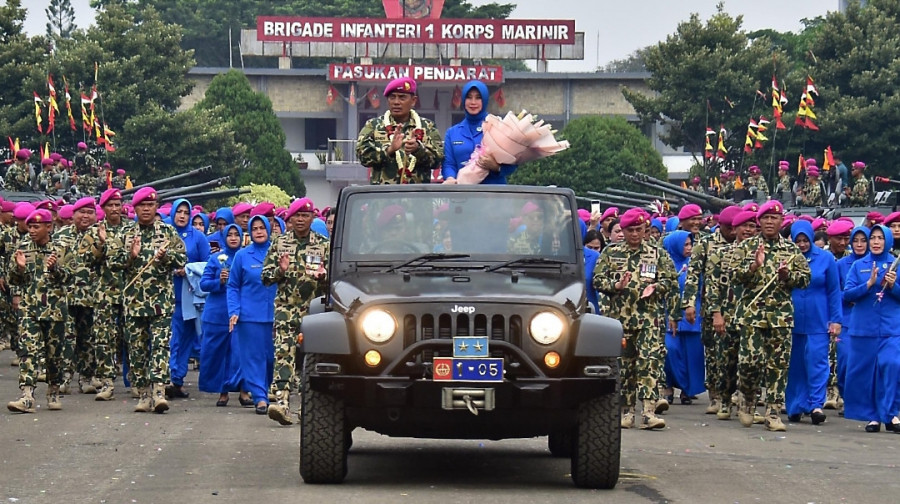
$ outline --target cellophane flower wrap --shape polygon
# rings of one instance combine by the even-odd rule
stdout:
[[[521,164],[526,162],[551,156],[569,147],[568,141],[557,141],[554,136],[555,132],[550,125],[523,110],[518,116],[509,111],[504,118],[494,115],[488,115],[483,124],[483,139],[457,174],[457,184],[480,184],[490,172],[486,169],[478,166],[477,161],[483,156],[489,156],[499,164]]]

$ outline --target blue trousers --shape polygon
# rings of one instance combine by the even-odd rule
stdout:
[[[830,337],[827,333],[809,334],[792,333],[792,345],[785,396],[785,407],[789,415],[809,413],[818,408],[822,408],[826,399],[826,391],[830,370],[828,355],[829,351]]]
[[[176,307],[171,321],[172,337],[170,343],[170,368],[172,384],[176,386],[182,386],[183,382],[188,370],[188,363],[195,344],[198,340],[198,336],[195,319],[188,320],[184,320],[180,303],[176,302]]]
[[[875,337],[863,337],[854,335],[848,339],[849,347],[844,394],[845,418],[866,421],[878,421],[889,424],[900,408],[900,388],[897,383],[900,378],[900,337],[879,338]]]
[[[263,400],[268,405],[268,391],[272,383],[274,368],[274,352],[273,323],[243,322],[239,321],[234,330],[237,336],[240,351],[238,353],[239,357],[240,379],[238,385],[240,389],[250,393],[256,404]]]
[[[844,394],[848,355],[850,342],[848,340],[850,336],[844,333],[836,339],[836,370],[835,370],[837,386],[842,398]]]
[[[227,324],[205,322],[201,339],[200,364],[198,383],[198,388],[202,391],[212,393],[226,393],[232,391],[232,384],[228,383],[233,379],[234,370],[237,366],[238,357],[232,345],[233,338]]]
[[[665,369],[667,381],[667,386],[681,389],[685,395],[690,396],[701,394],[706,390],[705,383],[705,364],[704,349],[700,332],[678,332],[676,337],[668,331],[665,337],[667,351],[665,363]]]

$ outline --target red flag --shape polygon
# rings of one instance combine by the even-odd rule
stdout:
[[[112,174],[111,170],[107,170],[106,175],[106,181],[107,189],[112,189]]]
[[[366,94],[366,98],[371,108],[378,109],[380,106],[380,99],[376,88],[372,87]]]
[[[357,101],[355,84],[351,83],[350,88],[349,96],[349,100],[348,100],[350,105],[356,105]]]
[[[43,133],[42,125],[41,108],[43,101],[37,93],[33,90],[33,97],[35,108],[35,117],[36,121],[37,129],[39,133]]]
[[[330,106],[334,103],[337,94],[337,90],[331,85],[329,85],[329,86],[326,97],[326,104]]]
[[[104,123],[103,128],[104,145],[106,150],[109,152],[114,152],[115,148],[112,143],[111,137],[115,136],[115,132],[112,130]]]
[[[462,93],[461,88],[457,85],[454,89],[452,94],[451,103],[451,108],[455,110],[455,109],[459,109],[462,103]]]
[[[66,78],[63,75],[64,84],[64,88],[65,96],[66,100],[67,114],[72,131],[76,131],[77,129],[75,121],[73,115],[71,103],[71,95],[70,95]]]
[[[495,94],[495,101],[498,105],[500,107],[505,107],[506,103],[504,93],[502,88],[503,87],[499,88]]]
[[[835,167],[835,163],[832,150],[830,146],[830,145],[826,148],[825,153],[825,161],[830,165]]]
[[[92,128],[92,123],[88,114],[87,110],[86,105],[91,103],[91,100],[83,93],[81,93],[81,102],[82,122],[82,126],[83,130],[90,131]]]

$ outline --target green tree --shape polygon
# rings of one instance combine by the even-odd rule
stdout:
[[[50,0],[48,7],[45,10],[48,20],[46,27],[47,37],[52,40],[69,38],[75,28],[74,21],[75,17],[75,13],[70,0]]]
[[[805,151],[816,155],[820,159],[824,146],[831,145],[836,155],[843,158],[846,164],[858,159],[866,161],[876,173],[897,176],[896,161],[900,155],[900,131],[895,127],[900,121],[900,64],[897,56],[900,52],[900,3],[893,0],[870,0],[864,8],[852,1],[845,14],[837,13],[829,14],[811,48],[817,59],[817,65],[810,70],[817,78],[820,96],[816,101],[817,124],[821,130],[812,136]]]
[[[618,60],[614,60],[597,69],[598,72],[614,73],[635,72],[647,72],[646,59],[646,53],[649,48],[643,48],[637,50],[625,58]]]
[[[623,173],[633,174],[639,172],[665,179],[667,172],[659,152],[654,149],[649,139],[624,118],[607,116],[585,116],[570,121],[556,138],[570,141],[571,147],[554,156],[520,166],[510,179],[510,183],[536,185],[554,185],[571,188],[582,195],[586,191],[601,191],[608,187],[636,189],[619,176]]]
[[[0,6],[0,131],[9,136],[22,138],[24,146],[32,147],[37,144],[28,142],[30,136],[36,133],[32,96],[28,81],[38,62],[45,58],[47,51],[47,41],[42,37],[27,38],[23,28],[27,10],[21,8],[21,0],[8,0],[5,5]]]
[[[204,97],[197,107],[210,110],[234,131],[236,141],[246,147],[245,163],[238,172],[236,178],[237,185],[244,186],[251,183],[276,185],[294,196],[305,196],[306,189],[298,168],[285,148],[286,138],[282,128],[275,115],[271,101],[265,94],[254,91],[245,75],[236,69],[214,77]]]
[[[788,56],[781,48],[774,48],[768,38],[764,36],[751,41],[745,32],[741,31],[742,17],[731,18],[719,3],[718,10],[704,25],[697,14],[692,14],[689,20],[679,24],[675,32],[664,41],[647,49],[644,54],[647,68],[653,74],[647,83],[654,94],[650,95],[627,89],[623,92],[645,124],[656,122],[664,126],[660,138],[672,148],[683,148],[702,157],[706,128],[724,125],[729,134],[728,144],[730,152],[727,163],[736,166],[743,160],[742,149],[749,118],[771,112],[768,98],[758,99],[757,90],[762,90],[765,97],[771,83],[773,59],[789,69],[791,64]]]

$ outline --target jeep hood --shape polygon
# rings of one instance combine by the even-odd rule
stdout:
[[[348,306],[357,298],[365,305],[372,303],[423,302],[450,301],[471,303],[476,302],[555,303],[563,306],[567,299],[578,305],[585,295],[584,279],[563,279],[546,275],[520,275],[515,283],[508,272],[479,272],[454,275],[413,275],[405,279],[403,274],[368,274],[347,276],[332,283],[333,300],[339,305]]]

